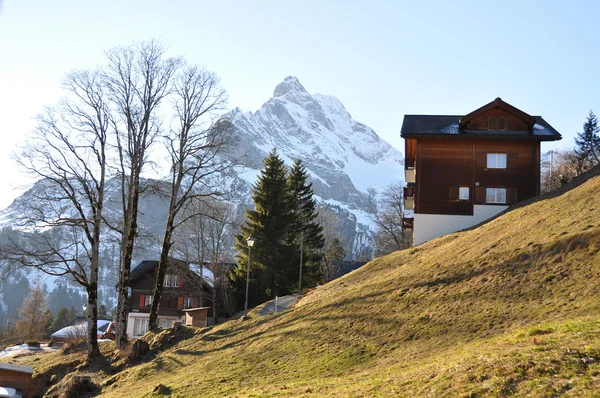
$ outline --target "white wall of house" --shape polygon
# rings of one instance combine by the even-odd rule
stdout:
[[[147,325],[148,325],[149,315],[148,313],[140,313],[132,312],[128,314],[127,327],[127,336],[134,338],[138,338],[144,335],[148,328]],[[159,327],[166,328],[170,328],[173,321],[178,322],[184,322],[184,316],[176,317],[178,316],[167,316],[159,315],[158,319]]]
[[[473,216],[457,215],[423,214],[415,213],[414,217],[413,246],[418,245],[443,235],[465,229],[480,223],[498,214],[508,208],[508,206],[490,205],[474,205],[474,212]]]

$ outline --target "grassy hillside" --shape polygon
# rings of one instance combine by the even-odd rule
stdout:
[[[102,396],[158,396],[157,387],[160,383],[175,396],[464,396],[468,397],[521,395],[542,396],[591,396],[600,386],[600,178],[595,170],[567,189],[517,208],[474,230],[448,235],[415,248],[402,251],[373,261],[357,271],[311,292],[291,310],[280,314],[254,318],[248,322],[231,322],[206,330],[199,330],[192,337],[161,353],[152,361],[125,369],[113,376],[100,373],[95,380],[103,385]],[[32,359],[25,357],[18,361],[31,363]]]

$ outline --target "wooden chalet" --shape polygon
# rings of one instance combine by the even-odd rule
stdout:
[[[403,219],[404,228],[413,230],[413,244],[417,245],[439,236],[473,226],[501,212],[514,203],[540,194],[540,142],[560,140],[562,136],[540,116],[532,116],[497,98],[495,100],[464,116],[430,115],[405,115],[400,136],[405,139],[405,178],[407,185],[404,191],[405,209],[414,211],[414,218]]]
[[[158,309],[158,323],[160,328],[170,328],[174,322],[184,322],[185,318],[184,310],[199,307],[201,301],[200,299],[203,291],[205,303],[210,299],[212,288],[195,272],[191,270],[188,263],[178,260],[172,259],[164,280],[164,289]],[[148,322],[156,276],[158,261],[144,260],[131,271],[131,291],[127,329],[128,337],[140,337],[148,331]],[[212,311],[210,310],[208,316],[212,316]]]

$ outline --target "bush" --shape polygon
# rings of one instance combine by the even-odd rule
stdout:
[[[27,346],[32,347],[40,347],[40,342],[36,340],[26,340],[25,343]]]

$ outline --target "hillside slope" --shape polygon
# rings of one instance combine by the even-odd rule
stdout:
[[[530,395],[535,396],[592,396],[600,387],[600,173],[598,168],[574,184],[578,187],[515,209],[474,230],[451,234],[420,246],[377,259],[358,270],[311,292],[291,310],[276,315],[257,317],[248,322],[231,322],[206,330],[198,331],[194,336],[163,352],[150,362],[129,368],[107,379],[101,378],[103,396],[151,396],[158,383],[164,385],[176,396],[472,396]]]

